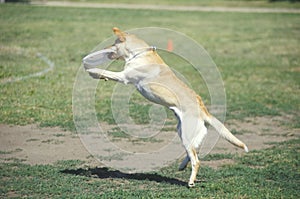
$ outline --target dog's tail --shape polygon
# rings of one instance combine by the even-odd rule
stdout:
[[[198,103],[200,107],[200,108],[203,112],[204,117],[203,119],[216,129],[219,134],[228,141],[232,144],[243,149],[247,152],[248,152],[248,149],[246,145],[232,134],[220,121],[209,113],[204,104],[200,96],[197,96]]]
[[[211,115],[209,115],[205,118],[204,118],[206,122],[207,122],[216,129],[219,134],[228,141],[232,144],[238,147],[244,149],[247,153],[248,151],[248,149],[246,145],[232,134],[218,119]]]

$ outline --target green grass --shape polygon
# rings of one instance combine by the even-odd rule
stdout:
[[[241,119],[249,117],[283,115],[288,114],[292,119],[283,124],[289,128],[300,127],[299,112],[300,74],[300,14],[260,14],[146,11],[132,10],[62,8],[48,7],[36,7],[25,5],[4,5],[0,4],[0,79],[23,76],[47,68],[47,65],[36,57],[36,53],[42,53],[55,63],[55,69],[43,76],[6,84],[0,84],[0,124],[29,124],[36,123],[42,126],[58,126],[75,132],[72,111],[72,91],[77,71],[84,56],[102,41],[112,35],[111,27],[117,26],[125,30],[147,26],[155,26],[173,29],[184,33],[203,45],[218,66],[225,84],[227,99],[227,119]],[[299,139],[262,151],[255,151],[241,157],[224,154],[206,157],[210,160],[221,159],[234,159],[236,164],[216,170],[206,167],[202,167],[199,174],[199,179],[204,181],[194,189],[187,189],[183,183],[187,181],[190,171],[177,172],[177,165],[164,168],[156,173],[135,174],[129,175],[112,170],[92,168],[84,169],[80,167],[81,162],[75,161],[61,162],[54,165],[43,165],[31,166],[17,162],[13,163],[1,163],[1,181],[0,191],[1,197],[16,196],[43,198],[49,197],[56,198],[112,197],[177,198],[187,197],[194,198],[299,198]],[[97,92],[96,108],[98,119],[113,124],[110,98],[115,82],[101,82],[105,87]],[[210,103],[209,94],[202,80],[194,77],[194,71],[177,65],[181,61],[165,58],[176,70],[189,77],[194,88],[202,96],[206,104]],[[137,94],[131,105],[131,116],[139,123],[147,123],[149,104]]]
[[[233,198],[299,198],[300,194],[299,183],[300,183],[299,162],[299,142],[295,140],[279,144],[275,147],[262,151],[255,151],[241,157],[237,156],[222,156],[226,158],[234,159],[236,163],[232,165],[227,165],[217,170],[207,167],[201,167],[198,177],[200,181],[194,189],[187,189],[185,181],[189,178],[190,168],[182,172],[177,172],[177,165],[164,168],[156,172],[144,173],[126,174],[116,170],[105,168],[85,168],[80,166],[84,162],[78,161],[61,161],[54,165],[36,166],[30,166],[25,164],[19,163],[0,164],[1,171],[0,175],[1,177],[0,196],[3,197],[13,196],[18,197],[23,196],[37,198],[118,198]],[[218,159],[222,158],[220,155]]]

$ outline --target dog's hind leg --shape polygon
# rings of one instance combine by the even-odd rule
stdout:
[[[180,137],[185,148],[187,153],[187,157],[184,159],[179,168],[180,170],[184,169],[187,165],[189,161],[191,161],[192,171],[189,181],[188,185],[189,187],[193,187],[195,186],[194,181],[195,183],[197,173],[200,165],[200,162],[198,158],[196,149],[201,143],[206,133],[206,128],[204,129],[205,131],[202,130],[204,125],[204,121],[199,120],[199,117],[195,117],[194,114],[187,112],[188,113],[183,113],[178,109],[175,107],[170,107],[170,109],[174,111],[176,116],[178,120],[177,130]]]
[[[198,158],[196,149],[193,147],[192,147],[188,150],[187,151],[188,155],[191,162],[192,170],[191,176],[190,177],[188,185],[189,187],[193,187],[195,186],[195,182],[198,171],[199,170],[200,162]]]
[[[179,167],[179,171],[185,170],[184,169],[188,166],[187,165],[190,161],[190,159],[188,155],[186,155],[186,156],[183,160]]]
[[[206,135],[207,133],[207,128],[203,125],[205,124],[201,122],[200,124],[199,122],[199,127],[200,127],[198,131],[200,132],[195,136],[195,137],[193,141],[195,142],[194,149],[196,144],[197,149],[199,146],[202,142],[202,141]],[[190,157],[188,152],[187,151],[187,155],[183,160],[179,167],[179,169],[180,171],[185,169],[187,165],[190,161]]]
[[[190,187],[191,187],[195,186],[195,182],[198,171],[200,164],[200,162],[198,158],[197,151],[198,148],[201,144],[204,138],[207,133],[207,130],[204,124],[204,122],[200,117],[196,117],[191,113],[186,113],[185,115],[184,113],[181,122],[181,137],[182,141],[187,153],[188,157],[184,160],[182,164],[181,163],[182,169],[188,163],[188,159],[190,160],[192,168],[192,170],[188,185]]]
[[[174,113],[176,117],[178,120],[177,130],[178,132],[179,137],[182,139],[182,128],[181,124],[183,123],[181,123],[182,117],[182,113],[178,108],[174,107],[170,107],[170,108]],[[188,152],[186,156],[183,160],[178,169],[180,171],[184,170],[187,166],[188,162],[189,164],[190,159],[188,154]]]

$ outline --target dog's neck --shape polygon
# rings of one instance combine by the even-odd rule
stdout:
[[[135,59],[147,52],[151,51],[155,52],[153,51],[156,51],[156,47],[154,46],[150,46],[148,47],[136,50],[131,53],[133,55],[129,56],[126,60],[125,58],[126,64],[128,64],[134,60]]]

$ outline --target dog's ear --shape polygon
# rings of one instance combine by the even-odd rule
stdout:
[[[114,34],[118,37],[121,42],[123,42],[127,39],[125,37],[126,33],[122,32],[119,28],[115,27],[113,29]]]

